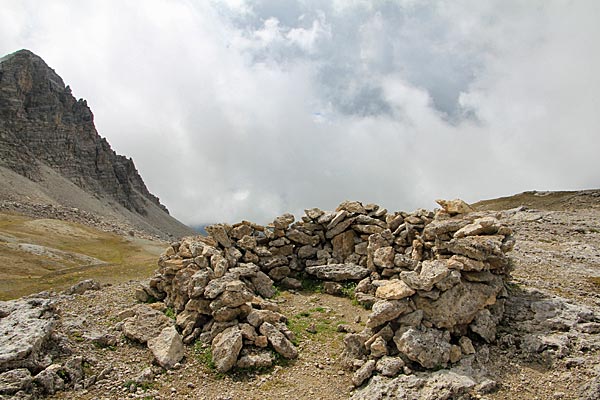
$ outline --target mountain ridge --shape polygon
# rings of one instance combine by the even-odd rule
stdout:
[[[162,237],[187,235],[193,231],[170,216],[167,208],[147,188],[132,159],[116,153],[105,138],[101,137],[95,128],[93,113],[85,100],[73,97],[70,87],[64,83],[61,77],[38,56],[28,50],[19,50],[0,59],[0,167],[4,168],[4,176],[13,172],[31,181],[33,191],[42,193],[39,198],[50,197],[50,202],[88,209],[96,213],[114,216],[119,213],[135,227]],[[0,184],[4,189],[0,194],[0,199],[7,199],[12,189],[5,178]],[[54,172],[86,193],[56,182],[59,177],[53,176]],[[65,186],[65,193],[52,193],[56,186]],[[99,202],[107,206],[105,211],[98,204],[91,208],[90,203]],[[18,200],[20,196],[12,196],[11,200]]]

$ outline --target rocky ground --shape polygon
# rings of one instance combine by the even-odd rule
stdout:
[[[437,399],[460,398],[503,399],[594,399],[600,398],[600,243],[600,210],[598,198],[590,195],[581,207],[550,210],[514,209],[501,214],[502,220],[515,231],[516,244],[511,254],[515,267],[507,288],[510,295],[496,341],[490,344],[476,343],[476,356],[447,370],[432,372],[410,371],[396,379],[373,377],[370,383],[354,390],[352,383],[352,373],[342,368],[340,357],[344,334],[338,330],[361,331],[370,312],[345,297],[337,297],[311,291],[281,291],[274,300],[288,319],[288,327],[296,333],[299,356],[296,360],[280,360],[275,367],[218,374],[208,360],[206,349],[199,345],[186,346],[184,359],[169,371],[155,365],[150,349],[124,338],[120,323],[127,315],[122,312],[138,303],[134,295],[137,281],[71,294],[52,295],[52,311],[46,311],[54,325],[52,354],[57,354],[54,362],[61,365],[67,386],[74,386],[76,390],[58,391],[51,398],[110,399],[133,398],[247,399],[304,398],[329,399]],[[5,392],[0,374],[0,399]],[[159,305],[158,310],[170,316],[170,311]],[[80,375],[73,366],[79,364]]]

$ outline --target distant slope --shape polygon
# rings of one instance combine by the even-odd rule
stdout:
[[[104,283],[113,283],[148,277],[156,267],[156,259],[166,246],[164,242],[147,240],[134,237],[124,237],[116,234],[104,232],[79,224],[52,219],[35,219],[0,212],[0,301],[50,289],[60,290],[80,280],[92,278]]]
[[[477,210],[504,210],[522,206],[534,209],[556,211],[560,211],[593,208],[600,208],[600,188],[593,190],[571,191],[529,191],[505,197],[480,201],[470,205]]]
[[[59,204],[82,209],[109,218],[122,218],[135,228],[164,238],[192,234],[192,230],[169,215],[167,209],[147,188],[131,159],[117,154],[112,150],[108,142],[97,133],[93,120],[93,115],[85,100],[76,100],[62,80],[41,58],[27,50],[21,50],[0,59],[0,168],[0,200],[36,202],[43,204]]]

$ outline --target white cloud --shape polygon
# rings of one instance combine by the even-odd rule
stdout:
[[[532,189],[571,189],[599,186],[600,161],[595,152],[599,145],[598,130],[599,57],[593,41],[599,37],[598,3],[590,1],[567,3],[561,1],[419,2],[407,1],[394,3],[305,1],[292,3],[231,1],[221,2],[151,0],[143,3],[116,1],[65,2],[0,1],[0,54],[27,47],[41,56],[71,85],[75,94],[88,99],[99,131],[118,152],[133,157],[149,188],[184,222],[195,223],[249,219],[265,222],[277,214],[315,206],[331,208],[346,198],[379,203],[392,210],[434,206],[434,197],[462,197],[470,201]]]

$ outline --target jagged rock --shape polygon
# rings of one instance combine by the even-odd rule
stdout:
[[[363,384],[366,380],[370,378],[374,371],[376,367],[376,360],[369,360],[363,364],[353,375],[352,380],[353,385],[357,387]]]
[[[376,370],[382,375],[388,377],[393,377],[399,374],[402,369],[405,365],[404,361],[398,357],[384,356],[377,361]]]
[[[442,370],[430,374],[418,376],[412,375],[401,375],[391,380],[380,376],[376,376],[371,379],[369,385],[355,391],[350,400],[379,400],[384,399],[407,400],[435,400],[464,399],[470,398],[469,393],[476,385],[475,381],[468,376],[459,374],[455,372],[446,370]]]
[[[421,331],[414,328],[408,328],[405,332],[400,331],[395,335],[393,339],[399,351],[404,354],[410,359],[417,362],[425,368],[445,367],[450,359],[450,352],[451,348],[450,341],[450,335],[448,331],[440,331],[436,329],[430,329],[426,328]]]
[[[176,331],[175,327],[171,326],[170,327],[164,328],[158,336],[148,340],[148,347],[152,352],[158,364],[167,369],[170,369],[183,358],[184,354],[183,344],[181,335]]]
[[[367,214],[367,212],[364,207],[360,202],[356,201],[343,201],[336,209],[337,212],[344,210],[350,213],[363,214]]]
[[[491,258],[505,258],[504,253],[502,250],[502,242],[504,237],[496,235],[497,236],[469,236],[453,239],[444,246],[453,253],[465,256],[478,261],[485,261]]]
[[[405,300],[381,300],[373,304],[372,311],[366,323],[367,328],[374,328],[397,318],[401,315],[406,313],[412,311],[411,303]]]
[[[469,224],[470,221],[466,219],[452,218],[446,219],[435,219],[424,228],[423,233],[423,238],[426,240],[435,240],[436,238],[446,234],[452,234],[465,226]]]
[[[342,294],[343,288],[343,287],[340,283],[327,281],[323,283],[323,292],[329,294],[334,295],[338,295]]]
[[[258,271],[255,276],[251,278],[251,282],[255,289],[257,293],[264,297],[269,298],[275,295],[276,291],[273,285],[273,280],[267,275],[261,271]]]
[[[91,279],[87,279],[79,282],[64,291],[64,293],[69,295],[78,294],[82,294],[89,290],[100,290],[101,287],[99,282]]]
[[[439,199],[435,201],[444,209],[444,211],[451,215],[462,214],[466,214],[474,210],[466,203],[460,199],[449,200]]]
[[[295,218],[292,214],[286,213],[281,216],[277,217],[273,222],[273,226],[277,229],[284,229],[288,228],[289,225],[294,222]]]
[[[51,395],[65,388],[65,384],[64,380],[60,377],[59,372],[63,375],[63,369],[62,365],[58,364],[52,364],[42,371],[35,376],[34,383],[40,387],[43,393]]]
[[[49,299],[35,298],[26,298],[10,301],[0,302],[0,371],[16,368],[40,369],[50,364],[45,359],[46,355],[43,350],[48,343],[54,330],[56,313],[54,301]]]
[[[216,224],[214,225],[210,225],[205,227],[206,232],[212,236],[219,244],[226,248],[230,247],[232,246],[232,242],[228,235],[226,227],[222,224]]]
[[[280,322],[285,320],[285,317],[277,312],[269,310],[261,310],[253,309],[246,318],[251,325],[257,328],[259,328],[264,322],[268,322],[274,325]]]
[[[367,276],[369,272],[365,267],[355,264],[332,264],[328,265],[324,265],[308,267],[306,268],[306,272],[312,275],[314,275],[321,279],[339,282],[341,281],[354,280],[360,280]]]
[[[373,262],[377,267],[384,268],[394,268],[394,259],[395,253],[393,247],[389,246],[376,249],[373,256]]]
[[[466,336],[462,336],[459,340],[459,344],[461,348],[461,352],[468,355],[476,353],[475,352],[475,350],[471,340]]]
[[[498,283],[493,285],[465,282],[461,282],[450,289],[441,293],[437,300],[428,299],[418,295],[414,299],[416,307],[424,311],[424,318],[432,323],[437,327],[451,329],[458,325],[465,325],[470,323],[478,312],[484,308],[495,303],[497,294],[502,290],[502,284],[500,278]]]
[[[334,226],[330,228],[329,226],[331,226],[336,219],[333,220],[328,227],[328,229],[325,235],[327,239],[331,239],[341,233],[348,229],[354,222],[356,218],[348,218],[338,223]],[[339,213],[343,213],[346,211],[342,211]]]
[[[123,333],[127,338],[138,341],[141,343],[145,343],[150,339],[159,336],[163,329],[169,326],[173,325],[174,321],[169,318],[162,313],[146,305],[139,305],[131,309],[135,316],[127,318],[123,321],[122,329]]]
[[[489,343],[494,341],[496,337],[496,322],[493,318],[489,310],[483,309],[476,314],[474,320],[469,326],[472,331],[476,333],[481,337],[487,342]]]
[[[496,218],[492,217],[485,217],[477,219],[472,223],[463,227],[454,233],[454,238],[459,238],[467,236],[486,235],[493,235],[497,233],[501,226],[500,222]]]
[[[333,237],[331,243],[332,243],[333,253],[343,261],[354,252],[356,234],[352,230],[348,230]]]
[[[18,368],[6,372],[0,373],[0,395],[13,395],[18,392],[22,390],[26,392],[31,391],[31,387],[33,380],[31,374],[28,369],[24,368]]]
[[[286,338],[284,334],[279,331],[276,327],[268,322],[263,322],[259,329],[261,334],[267,337],[268,340],[276,351],[284,357],[284,358],[291,359],[297,358],[298,354],[297,350],[291,342]]]
[[[225,329],[212,340],[212,358],[215,365],[215,369],[219,372],[223,373],[228,371],[235,366],[239,354],[243,344],[242,332],[237,325]]]
[[[381,299],[390,300],[397,300],[412,296],[416,292],[403,281],[395,279],[397,280],[391,280],[383,285],[378,287],[376,291],[375,296]]]
[[[310,244],[315,245],[319,241],[318,237],[314,237],[307,234],[296,229],[291,229],[286,233],[286,237],[292,241],[302,245],[308,245]]]
[[[371,343],[369,347],[371,356],[376,359],[388,354],[387,344],[386,340],[379,336]]]
[[[431,261],[427,260],[422,262],[421,272],[418,274],[414,271],[406,271],[401,273],[400,277],[407,285],[416,290],[421,290],[428,291],[432,290],[433,286],[444,279],[450,272],[446,263],[445,260],[435,260]]]

